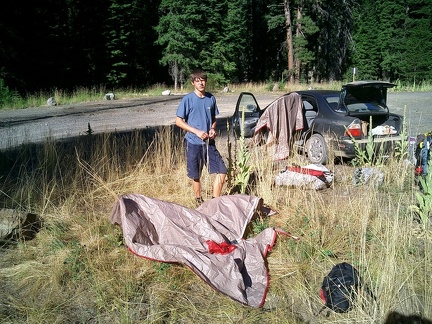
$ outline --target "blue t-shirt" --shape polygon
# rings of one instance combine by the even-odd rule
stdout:
[[[192,91],[183,97],[175,115],[185,120],[186,123],[193,127],[209,133],[211,127],[213,118],[219,114],[215,97],[210,93],[205,92],[205,97],[201,98]],[[193,133],[187,132],[185,138],[189,143],[197,145],[202,145],[206,143]]]

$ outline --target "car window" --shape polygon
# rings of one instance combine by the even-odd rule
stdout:
[[[239,111],[240,117],[243,112],[244,109],[245,117],[246,117],[250,116],[255,113],[255,115],[258,111],[257,105],[255,100],[253,96],[249,95],[246,94],[241,97],[239,105]]]
[[[349,112],[380,112],[387,111],[387,107],[385,103],[385,97],[383,93],[377,88],[370,87],[368,88],[359,88],[347,89],[344,100],[345,105]]]
[[[338,110],[339,96],[326,96],[325,99],[329,105],[331,109],[337,112],[341,112],[341,110]]]
[[[305,100],[303,100],[303,102],[305,110],[309,111],[314,110],[313,105],[309,102]]]

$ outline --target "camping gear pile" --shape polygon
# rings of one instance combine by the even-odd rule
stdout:
[[[415,160],[415,173],[417,176],[424,175],[428,175],[428,164],[430,157],[430,150],[432,142],[432,131],[430,132],[418,135],[416,139]]]
[[[241,194],[215,198],[205,202],[195,210],[172,203],[136,194],[129,194],[118,197],[111,212],[111,223],[121,226],[125,242],[129,250],[137,256],[160,262],[179,263],[187,266],[208,285],[239,303],[253,307],[263,307],[269,286],[269,277],[265,258],[276,242],[277,235],[281,234],[297,240],[299,239],[280,229],[269,227],[253,238],[243,239],[247,226],[257,212],[273,215],[273,211],[264,206],[261,198]],[[362,286],[357,270],[348,263],[339,263],[324,278],[320,292],[325,307],[339,313],[347,312],[352,308],[358,289]]]
[[[319,190],[327,188],[331,185],[334,175],[329,169],[322,165],[310,164],[303,167],[299,166],[287,166],[276,175],[275,180],[275,185],[294,187],[301,187],[306,189],[310,189]]]

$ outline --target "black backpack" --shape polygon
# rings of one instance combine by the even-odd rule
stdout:
[[[427,174],[427,169],[429,160],[431,157],[431,153],[430,153],[432,141],[432,131],[424,134],[419,134],[416,139],[416,145],[415,149],[414,156],[416,163],[415,174],[418,176]]]
[[[320,295],[325,304],[323,308],[327,307],[335,312],[340,313],[348,312],[352,308],[352,304],[355,298],[358,289],[360,285],[360,281],[358,271],[353,266],[348,263],[344,262],[335,265],[324,279],[322,285],[320,292]]]

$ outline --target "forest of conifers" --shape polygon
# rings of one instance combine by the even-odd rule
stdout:
[[[146,87],[160,82],[170,86],[179,85],[186,80],[190,69],[204,68],[218,85],[243,82],[311,82],[351,80],[354,67],[357,79],[377,79],[393,81],[420,82],[432,79],[432,0],[187,0],[95,0],[89,1],[67,0],[38,0],[27,2],[17,0],[8,2],[0,12],[0,86],[22,93],[53,89],[102,86],[112,89],[130,87]]]

